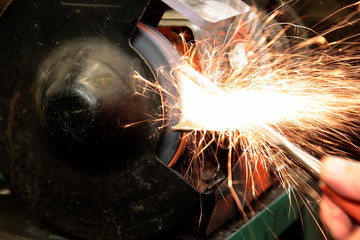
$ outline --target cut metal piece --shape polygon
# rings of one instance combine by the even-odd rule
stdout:
[[[299,148],[269,126],[264,124],[265,125],[258,126],[259,130],[263,133],[266,140],[272,145],[277,147],[281,149],[293,159],[295,163],[299,165],[303,168],[317,180],[321,177],[319,177],[320,170],[322,163],[316,158]]]
[[[310,174],[316,181],[320,181],[319,186],[324,195],[325,195],[329,198],[355,221],[360,224],[360,202],[355,200],[344,197],[334,190],[324,182],[320,178],[320,171],[322,167],[322,162],[304,151],[298,147],[293,144],[280,134],[274,130],[270,126],[264,125],[259,127],[265,135],[266,140],[271,144],[283,150],[286,154],[292,158],[292,160]]]
[[[180,13],[185,17],[202,29],[207,30],[215,29],[225,25],[230,25],[234,20],[237,17],[244,14],[249,14],[252,8],[240,0],[231,0],[227,1],[219,0],[206,1],[202,0],[163,0],[166,4]]]

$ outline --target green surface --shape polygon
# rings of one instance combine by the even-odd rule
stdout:
[[[0,183],[5,183],[6,181],[2,174],[0,172]]]
[[[230,237],[229,240],[268,240],[272,239],[311,240],[324,239],[318,226],[312,215],[304,204],[297,205],[301,201],[296,201],[296,197],[292,192],[290,195],[286,192],[284,192],[279,196],[266,208],[257,214],[246,224]]]

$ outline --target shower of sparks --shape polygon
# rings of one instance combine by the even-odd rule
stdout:
[[[232,176],[235,163],[239,162],[245,166],[249,190],[253,196],[258,196],[256,177],[259,171],[254,165],[266,170],[276,169],[275,173],[285,187],[297,187],[302,183],[293,176],[294,164],[280,151],[268,143],[257,126],[264,124],[269,125],[286,136],[289,140],[317,157],[332,154],[347,156],[348,152],[360,152],[354,141],[358,140],[357,131],[359,127],[360,99],[360,49],[359,34],[334,42],[327,42],[328,34],[357,23],[358,12],[354,11],[343,18],[335,26],[323,33],[308,37],[306,33],[314,34],[311,29],[307,29],[293,23],[280,23],[274,20],[282,12],[278,9],[287,9],[284,4],[265,17],[260,14],[241,19],[237,26],[227,32],[223,42],[217,44],[211,40],[200,40],[188,48],[184,43],[183,58],[185,64],[175,68],[173,72],[176,77],[175,85],[181,95],[176,106],[172,105],[167,107],[180,109],[181,115],[176,117],[179,121],[174,130],[187,130],[190,160],[184,175],[198,188],[202,189],[201,181],[193,179],[192,170],[205,168],[207,159],[203,159],[206,151],[212,152],[217,162],[216,154],[221,148],[228,151],[227,177],[230,190],[236,195],[236,185],[240,184]],[[240,209],[247,203],[245,198],[234,197]],[[338,11],[346,11],[356,9],[360,4],[357,2]],[[295,36],[285,34],[291,28],[302,33]],[[195,72],[197,68],[201,73]]]
[[[308,38],[304,34],[299,36],[286,36],[285,31],[292,27],[299,30],[301,27],[292,23],[280,23],[273,21],[281,11],[276,10],[264,18],[253,16],[248,19],[241,19],[237,27],[230,31],[221,44],[216,44],[210,41],[199,41],[191,47],[182,49],[185,64],[174,69],[177,80],[176,86],[180,93],[180,98],[176,106],[169,106],[180,109],[181,115],[176,117],[180,120],[174,129],[189,131],[187,138],[192,139],[192,163],[197,162],[197,168],[204,167],[203,153],[214,143],[216,153],[220,147],[228,150],[228,185],[234,193],[236,183],[232,177],[233,168],[236,161],[241,161],[248,165],[246,169],[252,195],[257,196],[255,177],[257,170],[250,167],[260,165],[267,170],[277,168],[277,175],[285,187],[301,184],[291,176],[294,164],[278,149],[271,147],[257,127],[263,124],[271,125],[294,143],[317,156],[328,154],[346,155],[346,151],[357,152],[358,148],[351,137],[357,137],[355,131],[359,124],[358,119],[360,111],[360,82],[359,49],[360,43],[356,42],[356,35],[337,42],[327,42],[327,34],[359,21],[355,17],[358,13],[354,12],[343,19],[334,27],[323,34]],[[197,55],[201,63],[201,75],[193,69],[198,68],[193,57]],[[246,199],[236,199],[240,208],[245,204]],[[237,56],[228,52],[240,46]],[[185,175],[194,170],[195,166],[190,166]],[[349,9],[360,4],[356,3],[343,9]],[[303,28],[304,32],[312,30]]]
[[[245,129],[250,129],[263,124],[278,124],[282,122],[301,121],[310,117],[313,119],[322,117],[323,111],[331,111],[328,107],[328,102],[324,102],[325,99],[317,99],[322,96],[313,94],[298,92],[291,92],[292,88],[301,89],[305,87],[300,88],[296,82],[286,83],[287,79],[279,79],[272,75],[257,78],[256,81],[252,81],[253,86],[242,86],[241,82],[233,82],[230,84],[224,84],[229,90],[213,85],[210,90],[205,86],[200,86],[190,78],[190,74],[182,76],[179,81],[181,85],[181,115],[179,124],[174,128],[179,129],[217,131],[241,131]],[[331,100],[331,94],[326,98]]]

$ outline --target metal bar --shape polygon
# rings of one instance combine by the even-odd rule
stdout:
[[[317,180],[321,177],[319,175],[322,163],[316,158],[307,153],[289,141],[283,136],[267,125],[262,125],[257,127],[264,135],[266,140],[271,144],[281,149],[290,157],[301,167],[303,168]]]

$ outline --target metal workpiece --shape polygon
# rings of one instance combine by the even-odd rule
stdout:
[[[299,165],[301,167],[314,177],[316,180],[320,180],[320,171],[322,163],[319,160],[295,145],[268,125],[264,124],[262,125],[256,126],[261,134],[263,134],[266,141],[267,141],[272,145],[284,151],[286,155],[287,155],[293,160],[295,164]]]
[[[262,132],[266,140],[272,145],[277,147],[285,152],[294,162],[296,164],[302,168],[313,177],[316,182],[318,182],[320,190],[349,216],[351,217],[354,222],[360,223],[360,202],[355,200],[344,197],[331,187],[321,180],[320,175],[321,168],[322,166],[322,162],[304,151],[298,147],[293,144],[284,137],[269,126],[263,125],[258,127]]]

